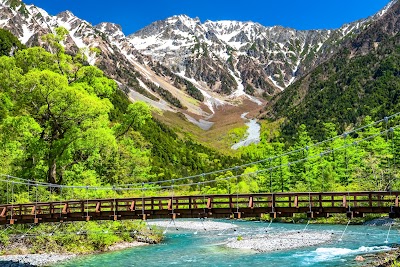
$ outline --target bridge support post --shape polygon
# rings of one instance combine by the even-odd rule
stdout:
[[[348,219],[353,219],[354,218],[354,214],[353,211],[347,211],[346,214]]]
[[[171,216],[172,220],[175,220],[177,217],[178,215],[179,217],[180,213],[171,213],[172,217]]]
[[[237,219],[241,219],[241,212],[234,212],[234,218]]]

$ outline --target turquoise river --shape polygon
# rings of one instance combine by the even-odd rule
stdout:
[[[132,248],[121,251],[81,257],[75,260],[65,263],[62,267],[89,266],[110,266],[114,267],[127,266],[225,266],[362,266],[362,263],[356,262],[354,258],[358,255],[365,256],[372,253],[388,250],[392,244],[400,243],[400,236],[397,228],[389,231],[389,227],[381,226],[349,226],[345,232],[346,225],[322,225],[310,224],[306,231],[329,231],[334,237],[332,242],[317,246],[285,251],[262,253],[256,253],[250,251],[226,248],[224,244],[231,238],[256,236],[264,233],[269,223],[257,222],[234,221],[238,230],[214,231],[200,230],[202,231],[168,229],[165,240],[161,244]],[[305,224],[287,224],[273,223],[267,231],[276,233],[288,231],[301,231],[305,228]]]

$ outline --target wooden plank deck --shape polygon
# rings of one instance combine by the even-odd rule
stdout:
[[[263,214],[268,214],[272,217],[290,217],[297,213],[305,213],[309,218],[324,217],[337,213],[347,214],[348,218],[361,217],[369,213],[385,213],[392,217],[400,217],[399,198],[400,192],[381,192],[332,192],[270,193],[219,195],[205,195],[158,197],[130,198],[75,200],[56,202],[44,202],[24,204],[0,204],[0,225],[52,222],[102,220],[119,220],[157,218],[230,218],[259,217]]]

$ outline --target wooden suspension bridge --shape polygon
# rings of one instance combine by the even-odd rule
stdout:
[[[41,202],[25,204],[6,204],[0,205],[0,225],[27,224],[34,223],[103,220],[119,220],[168,218],[172,219],[181,218],[234,218],[259,217],[268,213],[272,218],[283,217],[291,217],[295,214],[301,213],[306,214],[310,218],[327,217],[331,214],[345,213],[349,218],[362,217],[366,214],[389,214],[391,218],[400,217],[399,197],[400,191],[390,192],[329,192],[273,193],[210,195],[155,197],[100,199],[75,200],[51,202]]]

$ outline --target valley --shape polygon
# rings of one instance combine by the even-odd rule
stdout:
[[[140,264],[168,260],[174,265],[209,264],[242,266],[242,259],[255,266],[265,266],[266,261],[287,266],[304,263],[308,266],[353,266],[368,253],[387,252],[397,254],[400,182],[400,0],[389,1],[376,13],[333,29],[300,30],[279,26],[265,26],[257,22],[233,20],[203,20],[180,13],[153,22],[133,33],[126,33],[120,25],[112,22],[91,23],[67,10],[57,14],[19,0],[0,0],[0,255],[0,265],[7,260],[22,262],[30,252],[35,266],[47,260],[61,261],[78,255],[83,256],[63,266],[97,266],[102,261],[123,266],[134,259]],[[372,219],[384,221],[383,226],[353,226]],[[134,248],[114,253],[99,253],[136,246],[138,242],[157,245]],[[387,260],[387,267],[396,262]]]

